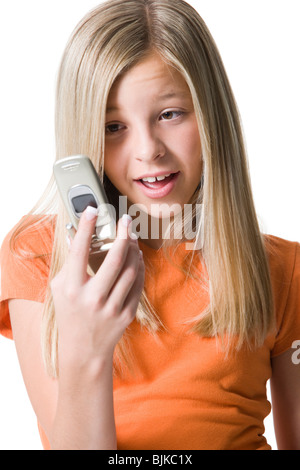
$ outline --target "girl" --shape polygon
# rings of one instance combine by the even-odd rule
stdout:
[[[4,242],[1,254],[2,283],[0,324],[2,333],[14,338],[25,383],[37,417],[44,448],[51,449],[271,449],[264,436],[263,421],[271,409],[266,394],[266,382],[271,376],[275,424],[279,449],[300,449],[299,402],[300,381],[296,350],[300,335],[300,245],[260,233],[254,208],[238,111],[223,65],[214,42],[203,21],[190,5],[181,0],[110,0],[92,11],[78,25],[65,50],[58,79],[56,113],[57,158],[78,154],[88,154],[103,181],[109,198],[119,215],[121,197],[126,197],[127,213],[118,222],[116,240],[95,275],[89,269],[89,248],[97,214],[94,208],[88,207],[81,218],[75,238],[66,243],[66,216],[51,183],[47,191],[48,203],[43,216],[36,210],[22,220]]]

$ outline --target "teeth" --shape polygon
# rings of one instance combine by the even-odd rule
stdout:
[[[160,176],[156,177],[157,181],[161,181],[170,176],[170,174],[162,176]]]
[[[144,178],[141,180],[147,182],[152,183],[156,181],[156,177],[147,177],[145,178]]]
[[[156,181],[161,181],[170,176],[171,174],[170,172],[170,174],[154,177],[147,177],[142,179],[142,181],[143,181],[147,182],[152,183]]]

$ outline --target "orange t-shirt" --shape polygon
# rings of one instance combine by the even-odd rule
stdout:
[[[156,251],[141,244],[145,260],[154,276],[146,277],[145,290],[167,329],[152,335],[135,321],[129,326],[133,373],[126,370],[114,377],[114,402],[118,449],[169,450],[199,449],[228,450],[256,450],[271,449],[264,436],[264,420],[272,408],[266,396],[266,383],[271,376],[271,358],[290,349],[294,340],[300,339],[300,244],[269,236],[269,241],[272,246],[269,255],[272,280],[276,308],[277,332],[268,336],[263,346],[251,352],[245,347],[226,358],[217,345],[214,338],[202,338],[195,333],[191,333],[184,321],[200,314],[207,302],[207,295],[195,280],[187,279],[185,275],[166,259],[161,250]],[[1,250],[1,280],[0,333],[12,338],[7,299],[19,298],[44,302],[50,256],[46,257],[46,263],[38,259],[19,262],[10,253],[7,235]],[[51,253],[53,234],[52,224],[46,224],[40,230],[23,237],[26,248]],[[181,263],[185,255],[185,244],[181,244],[174,257],[175,263]],[[46,437],[40,429],[44,448],[50,448]]]

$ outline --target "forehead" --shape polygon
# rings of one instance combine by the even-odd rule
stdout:
[[[125,98],[129,99],[135,94],[144,94],[148,96],[153,95],[165,99],[176,96],[190,97],[190,92],[188,86],[182,75],[173,67],[165,63],[158,54],[153,53],[142,60],[117,79],[112,88],[109,97],[109,103]]]

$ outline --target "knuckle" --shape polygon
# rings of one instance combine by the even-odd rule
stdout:
[[[127,326],[132,323],[136,316],[136,312],[134,311],[130,308],[125,308],[122,314],[122,319],[124,326]]]
[[[85,252],[85,250],[84,248],[81,244],[73,242],[70,248],[70,252],[73,256],[78,257],[80,257],[84,256]]]
[[[119,272],[121,269],[123,265],[123,258],[121,253],[116,253],[114,257],[111,259],[110,264],[111,268],[115,271]]]
[[[61,288],[63,281],[63,274],[61,270],[55,277],[54,276],[50,282],[50,288],[52,292],[55,292]]]
[[[100,292],[98,292],[97,295],[97,300],[96,305],[97,303],[97,308],[103,308],[106,302],[106,298],[104,294]]]
[[[119,313],[120,307],[119,303],[115,300],[111,300],[110,303],[109,307],[106,309],[105,314],[106,318],[111,319],[113,319],[117,317]]]
[[[84,305],[88,312],[92,314],[94,313],[98,314],[102,309],[104,312],[106,305],[106,299],[104,295],[101,291],[102,290],[97,290],[94,288],[90,289],[87,285],[87,287],[84,291]]]
[[[139,253],[139,247],[137,243],[131,243],[129,249],[130,253],[134,256]]]
[[[133,284],[136,279],[138,271],[138,270],[137,266],[133,265],[132,265],[128,267],[126,271],[126,278],[128,283]]]
[[[65,295],[67,300],[72,303],[75,302],[77,302],[78,298],[78,289],[77,289],[72,285],[67,285],[65,288]]]
[[[94,297],[87,299],[86,304],[87,308],[90,313],[98,313],[99,311],[99,310],[103,309],[103,303],[102,298],[98,296],[94,296]]]

